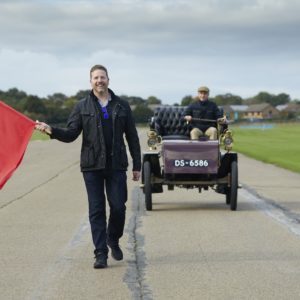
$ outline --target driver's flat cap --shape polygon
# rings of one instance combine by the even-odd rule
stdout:
[[[204,92],[209,93],[209,88],[205,86],[202,86],[198,88],[198,92]]]

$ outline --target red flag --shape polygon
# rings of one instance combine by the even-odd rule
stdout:
[[[30,138],[34,129],[35,122],[15,110],[1,101],[0,102],[0,190],[5,185],[6,181],[10,178],[17,167],[18,167],[22,160],[27,146]]]

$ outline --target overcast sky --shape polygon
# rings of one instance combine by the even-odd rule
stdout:
[[[103,64],[108,68],[110,77],[110,87],[118,94],[134,95],[146,98],[153,95],[159,98],[165,103],[180,102],[185,95],[195,95],[200,84],[210,86],[212,96],[229,92],[247,98],[255,95],[262,90],[273,94],[288,93],[292,99],[300,99],[300,0],[121,0],[58,1],[54,0],[10,1],[1,0],[0,7],[0,91],[15,87],[28,93],[43,96],[59,92],[71,96],[81,89],[89,89],[89,68],[95,64]]]

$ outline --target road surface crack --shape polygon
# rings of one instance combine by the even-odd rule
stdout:
[[[132,293],[133,299],[143,299],[148,300],[153,299],[152,293],[146,282],[145,277],[146,265],[146,258],[145,253],[143,249],[144,243],[144,237],[138,232],[138,228],[141,227],[142,223],[141,217],[144,215],[144,210],[143,197],[142,193],[138,187],[133,190],[132,209],[133,213],[126,230],[129,236],[127,249],[129,250],[130,255],[130,259],[127,260],[128,266],[126,272],[124,276],[124,280],[128,287]]]

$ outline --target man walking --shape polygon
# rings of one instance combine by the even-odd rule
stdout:
[[[89,95],[77,104],[69,117],[67,127],[65,128],[51,127],[45,123],[36,121],[36,129],[49,134],[51,138],[64,142],[72,142],[82,133],[82,143],[80,165],[88,195],[89,209],[89,218],[94,246],[95,261],[94,268],[107,268],[108,246],[111,250],[112,257],[117,260],[123,260],[123,253],[119,245],[119,240],[122,236],[124,230],[127,195],[126,171],[128,166],[127,152],[123,136],[125,135],[133,162],[133,180],[138,181],[140,177],[141,159],[139,139],[129,104],[118,97],[108,88],[109,80],[107,69],[101,65],[94,65],[90,71],[90,81],[92,89]],[[110,207],[110,213],[108,223],[106,219],[106,196]]]

